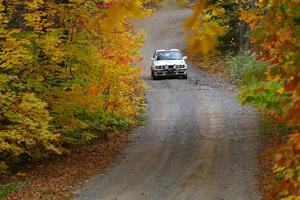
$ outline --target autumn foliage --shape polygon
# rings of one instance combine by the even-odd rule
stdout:
[[[36,159],[53,154],[62,154],[72,145],[99,137],[106,138],[107,134],[134,125],[139,114],[144,108],[144,83],[139,77],[142,68],[134,66],[140,61],[139,50],[142,46],[143,34],[135,32],[130,22],[131,18],[141,18],[149,12],[144,9],[144,4],[156,1],[144,0],[131,0],[125,1],[101,0],[0,0],[0,169],[4,169],[20,161]],[[186,21],[185,29],[189,36],[187,43],[193,51],[206,54],[214,50],[220,39],[232,30],[228,25],[229,19],[226,7],[234,5],[234,17],[238,16],[241,23],[247,23],[247,36],[250,40],[251,52],[256,55],[256,59],[269,64],[252,67],[247,73],[239,97],[244,104],[253,105],[270,114],[280,122],[293,126],[300,126],[300,0],[219,1],[215,0],[198,2],[193,13]],[[300,133],[290,133],[287,140],[277,152],[275,159],[274,173],[279,177],[271,192],[264,199],[300,199]]]
[[[139,50],[142,46],[143,34],[135,32],[129,21],[133,18],[139,18],[147,14],[142,5],[148,1],[115,1],[77,0],[0,0],[0,145],[0,169],[4,169],[18,162],[40,158],[53,154],[62,154],[72,145],[99,137],[106,138],[107,134],[134,125],[144,106],[144,84],[140,77],[141,68],[135,65],[140,59]]]
[[[245,74],[244,80],[239,97],[244,104],[250,105],[255,105],[262,110],[277,118],[280,123],[284,123],[290,126],[300,126],[300,21],[300,2],[296,0],[260,0],[258,1],[232,1],[239,5],[239,9],[235,11],[239,14],[241,22],[247,23],[249,27],[247,34],[250,37],[252,53],[256,55],[257,59],[268,63],[268,65],[263,65],[250,67]],[[220,20],[224,14],[224,4],[228,5],[231,1],[226,2],[218,1],[201,1],[196,7],[194,14],[187,20],[186,27],[188,31],[191,28],[192,33],[188,42],[191,46],[193,50],[206,54],[211,51],[215,47],[219,37],[223,35],[228,29],[223,20]],[[265,196],[265,199],[300,199],[300,137],[299,133],[291,133],[287,140],[277,152],[275,159],[276,163],[274,167],[274,172],[278,178],[271,192]]]

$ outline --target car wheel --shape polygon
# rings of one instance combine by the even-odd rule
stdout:
[[[154,74],[153,70],[151,70],[151,76],[153,80],[157,80],[157,78]]]
[[[187,79],[187,75],[185,75],[181,78],[186,79]]]

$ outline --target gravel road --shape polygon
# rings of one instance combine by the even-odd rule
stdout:
[[[141,54],[146,58],[144,62],[145,70],[142,76],[151,87],[147,93],[148,109],[148,121],[147,125],[135,129],[131,135],[131,141],[129,146],[104,173],[89,180],[73,199],[80,200],[212,200],[260,200],[260,195],[257,190],[255,176],[257,169],[256,156],[260,148],[262,139],[259,135],[257,128],[258,117],[253,110],[242,106],[236,101],[233,89],[217,78],[195,69],[190,65],[188,80],[178,79],[151,80],[149,60],[155,49],[164,48],[184,48],[184,37],[182,31],[183,20],[191,13],[189,9],[173,4],[163,6],[156,14],[137,23],[138,27],[145,29],[148,36]]]

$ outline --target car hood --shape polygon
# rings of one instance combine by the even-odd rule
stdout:
[[[163,60],[159,61],[154,61],[154,65],[156,66],[167,65],[183,65],[186,63],[182,60]]]

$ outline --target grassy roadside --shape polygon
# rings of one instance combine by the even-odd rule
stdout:
[[[128,134],[123,132],[121,133],[115,134],[109,137],[107,141],[98,140],[75,149],[67,155],[61,157],[57,157],[47,160],[38,161],[30,164],[14,175],[2,175],[1,179],[2,186],[0,186],[0,199],[10,199],[37,200],[41,199],[45,200],[52,199],[70,199],[74,191],[91,176],[99,173],[108,166],[114,157],[120,153],[120,151],[126,147],[128,140]]]
[[[211,74],[217,75],[223,77],[224,79],[228,79],[228,77],[225,77],[223,73],[222,75],[222,70],[224,69],[225,61],[225,56],[220,54],[211,54],[207,56],[197,55],[190,55],[188,52],[187,54],[189,55],[189,59],[193,64],[193,65],[202,70],[210,73]]]

